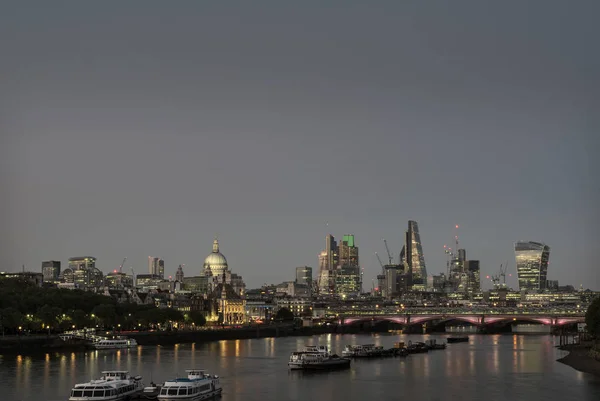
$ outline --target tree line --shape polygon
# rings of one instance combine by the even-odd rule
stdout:
[[[588,332],[593,335],[596,339],[600,340],[600,296],[597,296],[593,301],[588,308],[586,313],[585,320]]]
[[[159,308],[154,305],[140,305],[133,303],[118,303],[114,298],[100,294],[79,290],[39,287],[25,280],[17,278],[0,279],[0,332],[4,334],[37,333],[55,333],[67,330],[86,328],[96,328],[110,330],[144,330],[167,327],[178,327],[182,325],[201,326],[207,322],[201,312],[189,312],[185,314],[178,310],[170,308]]]

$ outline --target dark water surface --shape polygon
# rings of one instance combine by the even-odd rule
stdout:
[[[471,335],[469,343],[450,344],[446,350],[413,355],[405,358],[354,361],[349,371],[311,373],[287,371],[287,362],[290,352],[301,348],[306,344],[325,344],[340,354],[344,345],[372,343],[391,347],[395,341],[418,341],[429,338],[443,340],[445,336],[428,336],[387,334],[375,335],[329,335],[315,337],[295,337],[224,341],[200,344],[184,344],[172,346],[146,346],[128,350],[105,350],[80,353],[56,353],[33,356],[0,356],[0,401],[49,400],[67,400],[72,385],[98,377],[103,370],[125,370],[142,375],[146,384],[153,380],[157,382],[183,374],[188,368],[202,368],[221,376],[224,389],[221,401],[248,401],[375,400],[501,400],[562,400],[600,400],[600,380],[554,361],[566,354],[554,348],[554,337],[547,335],[538,336],[516,335]]]

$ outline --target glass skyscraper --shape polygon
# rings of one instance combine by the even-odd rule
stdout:
[[[542,243],[534,242],[515,242],[515,254],[519,286],[520,290],[542,290],[546,288],[548,263],[549,259],[550,247]]]
[[[417,221],[408,221],[408,229],[406,233],[405,249],[403,249],[404,256],[411,276],[412,276],[412,288],[418,290],[424,290],[427,284],[427,273],[421,241]]]

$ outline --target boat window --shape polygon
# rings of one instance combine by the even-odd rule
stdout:
[[[93,393],[93,397],[104,397],[104,391],[102,390],[95,390]]]
[[[91,390],[86,390],[83,392],[83,396],[86,397],[92,397],[93,395],[93,391]]]
[[[167,395],[167,390],[166,388],[162,388],[160,394],[163,395]]]
[[[83,391],[79,390],[74,390],[72,393],[72,397],[82,397],[83,395]]]
[[[178,389],[176,388],[171,388],[169,389],[168,390],[168,395],[177,395],[178,391]]]
[[[188,395],[188,393],[187,388],[180,388],[178,394],[179,395]]]

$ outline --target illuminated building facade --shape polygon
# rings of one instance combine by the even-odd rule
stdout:
[[[296,270],[296,283],[299,284],[303,285],[312,286],[312,267],[304,266],[302,267],[297,267]]]
[[[401,259],[405,266],[405,271],[408,273],[409,277],[407,281],[413,290],[422,291],[426,289],[427,283],[427,273],[418,225],[416,221],[408,221],[408,229],[405,234],[405,244],[401,253]]]
[[[42,267],[43,281],[47,283],[54,283],[58,282],[61,269],[61,262],[52,260],[50,261],[42,261]]]
[[[540,291],[545,289],[547,284],[547,275],[550,247],[542,243],[529,241],[527,242],[515,242],[515,254],[519,286],[520,290]]]
[[[160,258],[156,257],[149,256],[148,259],[148,272],[149,274],[158,276],[162,279],[164,279],[164,260]]]
[[[77,257],[69,258],[68,267],[59,274],[59,282],[67,284],[72,284],[76,288],[95,291],[103,287],[104,279],[102,272],[96,268],[96,258],[88,256],[81,257]]]

